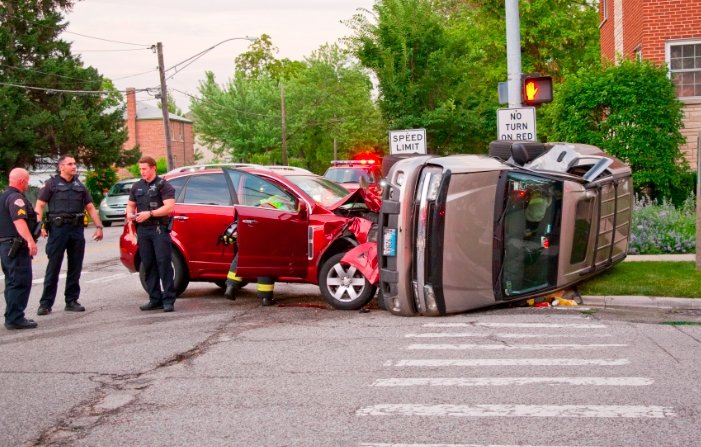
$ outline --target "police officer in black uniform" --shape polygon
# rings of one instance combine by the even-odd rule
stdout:
[[[145,156],[138,160],[142,179],[132,186],[126,210],[128,221],[135,224],[140,257],[146,273],[146,282],[150,301],[139,308],[144,311],[161,309],[165,312],[173,312],[175,299],[174,278],[174,273],[171,261],[172,251],[170,233],[170,218],[175,202],[175,191],[171,184],[156,174],[156,162],[151,156]]]
[[[78,301],[80,293],[80,280],[85,250],[84,223],[84,213],[86,209],[97,227],[92,239],[100,241],[103,237],[103,227],[99,218],[99,214],[86,187],[78,180],[76,160],[70,155],[61,155],[58,161],[59,174],[49,179],[39,193],[35,209],[38,216],[43,216],[45,206],[48,204],[48,215],[46,221],[48,236],[46,251],[48,262],[44,282],[44,286],[37,315],[46,315],[51,312],[57,292],[58,279],[65,252],[67,255],[67,272],[65,290],[65,311],[81,312],[86,310]],[[42,236],[46,237],[47,231],[42,229]]]
[[[4,293],[6,304],[4,327],[11,330],[36,328],[38,323],[25,318],[24,311],[27,305],[32,285],[32,269],[31,260],[37,253],[37,246],[32,233],[38,225],[36,215],[30,203],[23,193],[29,188],[29,174],[25,169],[15,168],[9,174],[9,186],[0,196],[0,259],[3,272],[5,276],[5,288]]]

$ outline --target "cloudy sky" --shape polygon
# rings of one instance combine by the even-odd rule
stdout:
[[[269,34],[279,51],[276,57],[300,60],[325,43],[331,43],[352,33],[341,21],[352,18],[359,8],[371,9],[375,0],[115,0],[84,0],[76,3],[72,11],[65,16],[69,25],[62,38],[73,43],[73,52],[80,55],[85,64],[93,66],[103,75],[113,80],[119,89],[158,87],[157,55],[147,48],[159,42],[163,43],[164,64],[167,69],[227,39]],[[232,76],[234,58],[248,48],[249,41],[240,39],[222,43],[166,81],[179,107],[185,111],[189,110],[189,98],[186,94],[197,95],[197,87],[206,70],[213,70],[220,85]],[[139,93],[136,99],[156,105],[156,100],[147,93]]]

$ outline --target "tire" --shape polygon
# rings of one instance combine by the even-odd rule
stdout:
[[[329,258],[322,266],[319,273],[319,286],[323,296],[330,305],[336,309],[343,310],[358,310],[367,304],[375,295],[376,289],[362,274],[353,267],[340,262],[345,253],[339,253]],[[346,285],[342,284],[346,281]]]
[[[189,279],[184,260],[183,260],[181,255],[173,248],[172,257],[172,262],[174,273],[174,288],[176,297],[179,297],[186,289],[189,283]],[[145,279],[145,275],[146,273],[142,262],[139,268],[139,278],[143,289],[148,292]]]
[[[112,226],[112,222],[110,221],[102,221],[102,225],[105,227],[110,227]]]

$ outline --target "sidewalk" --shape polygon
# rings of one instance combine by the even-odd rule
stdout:
[[[693,310],[701,310],[701,298],[683,298],[661,297],[637,296],[582,296],[583,305],[587,305],[606,308],[607,307],[628,307],[662,309]],[[694,262],[696,259],[696,254],[662,254],[660,255],[628,255],[624,261],[655,261],[678,262],[687,261]]]

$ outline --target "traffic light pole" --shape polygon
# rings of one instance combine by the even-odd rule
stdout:
[[[521,77],[522,66],[520,42],[520,22],[518,0],[506,0],[505,4],[506,22],[507,69],[508,73],[507,87],[508,89],[508,104],[509,108],[518,108],[522,106]]]

